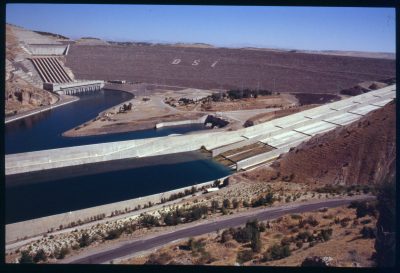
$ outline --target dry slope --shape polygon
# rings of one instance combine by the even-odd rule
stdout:
[[[338,128],[325,134],[316,136],[285,154],[272,164],[272,168],[263,168],[246,173],[247,178],[258,180],[261,178],[268,180],[281,179],[294,182],[302,182],[314,184],[376,184],[381,182],[386,175],[393,175],[395,171],[396,149],[396,104],[394,100],[382,108],[372,112],[358,121],[344,127]]]

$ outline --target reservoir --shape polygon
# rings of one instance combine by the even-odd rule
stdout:
[[[203,124],[194,124],[153,129],[130,132],[94,136],[80,137],[63,137],[62,133],[85,122],[96,117],[98,113],[132,98],[132,94],[126,92],[107,90],[108,91],[101,90],[96,92],[88,93],[79,95],[80,100],[42,113],[9,123],[5,125],[5,153],[9,154],[33,151],[66,147],[135,139],[165,136],[172,134],[181,134],[206,129]]]
[[[229,175],[231,170],[217,163],[198,152],[190,152],[136,159],[126,159],[22,174],[6,176],[5,213],[5,220],[6,224],[107,204],[149,195],[214,180]],[[90,94],[80,95],[80,100],[49,111],[14,122],[5,125],[5,150],[7,154],[89,144],[169,135],[174,133],[183,134],[187,132],[204,129],[203,125],[178,126],[133,132],[87,137],[68,138],[60,135],[65,131],[96,117],[99,112],[130,99],[132,95],[124,92],[107,90]]]

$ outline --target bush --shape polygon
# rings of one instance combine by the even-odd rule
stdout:
[[[302,219],[302,216],[298,214],[291,214],[291,218],[295,220],[299,220]]]
[[[216,213],[215,212],[219,209],[219,202],[217,200],[213,200],[211,203],[211,208],[212,212]]]
[[[79,239],[78,241],[79,245],[81,248],[86,247],[90,245],[92,241],[91,237],[86,233],[83,233]]]
[[[252,207],[256,207],[264,205],[269,205],[273,203],[274,201],[273,194],[272,192],[268,192],[265,196],[262,196],[252,202]]]
[[[167,226],[176,225],[180,223],[180,218],[175,214],[177,213],[169,212],[164,216],[163,220],[164,222]]]
[[[230,241],[233,237],[230,230],[226,229],[228,230],[224,230],[221,235],[221,239],[220,242],[223,243]]]
[[[162,253],[159,255],[152,253],[149,257],[145,264],[156,265],[163,265],[167,264],[167,263],[172,257],[167,253]]]
[[[349,217],[346,217],[340,220],[340,225],[343,227],[347,227],[347,226],[351,220]]]
[[[221,92],[216,92],[218,93],[213,93],[211,96],[212,100],[215,102],[222,101],[222,99],[223,97]]]
[[[200,240],[196,240],[192,238],[189,238],[187,245],[190,250],[195,253],[198,252],[204,252],[205,243]]]
[[[262,232],[266,231],[266,224],[265,226],[264,222],[261,222],[259,225],[259,231]]]
[[[39,249],[35,255],[34,255],[33,260],[36,264],[37,263],[40,261],[45,261],[47,260],[47,256],[44,251],[45,250],[41,249],[40,250]]]
[[[55,250],[55,255],[56,259],[64,259],[66,255],[70,253],[70,252],[69,248],[65,247],[62,247],[59,251],[58,248],[56,252]]]
[[[237,199],[233,199],[232,204],[232,205],[234,209],[238,208],[240,203]]]
[[[312,236],[312,235],[309,231],[306,231],[298,233],[297,237],[296,235],[296,240],[300,240],[304,242],[310,241],[309,240]]]
[[[250,229],[248,228],[243,228],[239,227],[235,232],[233,235],[234,239],[238,242],[241,243],[245,243],[250,241],[252,237],[252,234]]]
[[[237,262],[241,264],[248,261],[252,259],[253,255],[253,252],[250,250],[242,250],[244,251],[240,251],[237,255]]]
[[[262,246],[262,242],[260,238],[260,234],[259,232],[255,232],[252,237],[251,240],[251,247],[253,252],[257,252],[257,253],[261,251]]]
[[[159,224],[159,223],[158,219],[154,216],[153,215],[149,215],[145,214],[146,215],[142,215],[139,220],[139,224],[140,224],[145,227],[149,227],[158,226]]]
[[[362,234],[362,238],[367,239],[372,239],[376,238],[376,228],[369,227],[365,227],[365,225],[360,231],[361,236]]]
[[[321,236],[324,241],[326,241],[330,240],[332,233],[332,229],[330,228],[328,229],[324,229],[320,231]]]
[[[302,248],[303,244],[303,242],[302,241],[298,241],[297,243],[296,241],[296,246],[298,249]]]
[[[28,251],[24,250],[25,251],[21,251],[21,257],[19,259],[19,263],[23,264],[24,263],[33,263],[33,258],[29,253]]]
[[[113,229],[108,232],[106,237],[104,238],[107,240],[112,240],[120,237],[123,231],[123,229],[119,228],[115,229]]]
[[[231,206],[231,203],[229,199],[224,199],[223,202],[223,207],[227,209],[228,208]]]
[[[287,257],[291,255],[291,253],[290,249],[288,245],[283,246],[276,244],[275,244],[269,248],[263,255],[263,257],[265,261],[269,261],[281,259]]]
[[[376,217],[376,205],[372,203],[365,201],[361,202],[357,201],[352,201],[348,207],[351,208],[355,208],[357,217],[358,218],[365,217],[363,216],[370,215]]]

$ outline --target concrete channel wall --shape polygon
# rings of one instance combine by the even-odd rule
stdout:
[[[340,101],[328,104],[250,127],[233,131],[205,132],[201,132],[194,134],[143,139],[97,144],[32,152],[19,154],[6,155],[5,166],[6,175],[62,167],[119,159],[138,157],[142,157],[192,151],[197,150],[204,146],[208,150],[213,150],[220,147],[236,143],[246,144],[246,139],[257,137],[257,139],[270,137],[276,135],[277,136],[285,131],[295,130],[301,126],[309,125],[322,119],[336,116],[350,109],[357,109],[369,104],[373,101],[379,101],[395,97],[395,85],[393,85],[358,96],[353,97]],[[316,118],[305,118],[308,116],[318,117]],[[331,111],[338,107],[339,111]],[[237,147],[235,144],[230,147]]]
[[[100,214],[105,213],[107,218],[116,210],[125,210],[125,208],[132,209],[139,205],[143,208],[145,204],[151,202],[154,204],[160,202],[162,198],[169,198],[172,194],[182,192],[187,189],[191,189],[194,185],[198,189],[207,186],[212,185],[215,181],[208,181],[206,182],[181,188],[165,192],[118,202],[84,209],[75,211],[58,214],[20,222],[6,225],[6,244],[11,243],[16,241],[25,237],[30,237],[46,233],[51,229],[57,230],[60,225],[66,226],[72,222],[84,221],[86,219]],[[222,180],[228,176],[217,179]],[[138,213],[142,213],[139,210]]]

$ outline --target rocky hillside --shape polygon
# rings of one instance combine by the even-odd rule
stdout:
[[[282,156],[272,164],[272,168],[257,169],[244,174],[248,178],[256,180],[280,180],[313,184],[344,184],[348,185],[357,184],[378,184],[388,175],[394,175],[395,171],[396,149],[396,102],[394,101],[382,108],[372,112],[358,121],[344,127],[338,128],[325,134],[315,136]]]
[[[46,106],[54,103],[57,101],[57,97],[49,92],[35,87],[27,83],[20,79],[16,79],[18,80],[6,81],[5,88],[5,115],[8,116],[26,111],[32,110],[41,106]]]
[[[27,54],[20,48],[18,41],[14,32],[12,31],[17,27],[6,24],[6,80],[4,96],[5,100],[5,115],[7,116],[34,109],[39,107],[48,105],[54,103],[58,100],[57,96],[49,92],[39,88],[24,80],[14,73],[18,70],[23,73],[21,62],[27,58]]]

